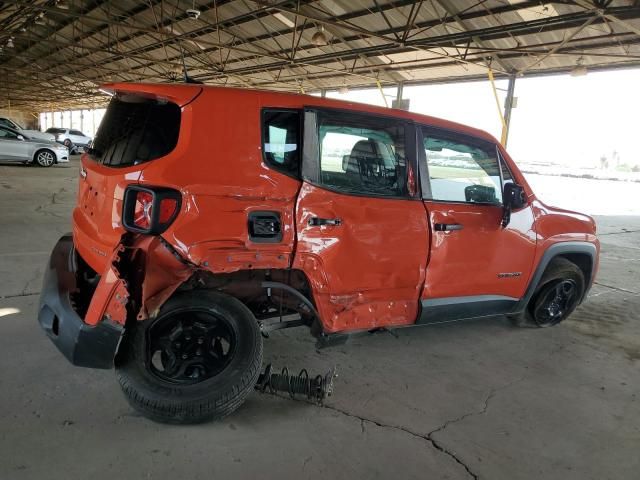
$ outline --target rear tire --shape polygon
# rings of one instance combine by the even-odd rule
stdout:
[[[573,312],[580,302],[585,290],[585,281],[583,272],[579,267],[567,259],[560,257],[554,259],[547,268],[540,281],[524,312],[518,315],[508,316],[514,325],[522,327],[534,327],[543,328],[556,325],[564,320]]]
[[[44,167],[50,167],[56,162],[56,158],[54,153],[50,150],[46,149],[42,149],[37,151],[34,156],[34,160],[39,166]]]
[[[263,351],[262,338],[257,321],[249,309],[236,298],[217,292],[201,290],[176,294],[162,307],[157,317],[132,325],[116,361],[116,374],[121,387],[130,405],[148,418],[162,423],[189,424],[221,419],[238,408],[254,388],[261,368]]]

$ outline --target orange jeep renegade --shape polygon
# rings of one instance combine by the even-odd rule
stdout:
[[[46,269],[39,310],[39,323],[58,348],[75,366],[113,368],[130,405],[154,420],[178,423],[220,418],[237,409],[257,383],[262,360],[262,335],[274,329],[306,325],[322,346],[337,343],[357,333],[505,314],[518,324],[546,327],[563,321],[585,297],[597,271],[599,248],[594,220],[586,215],[550,207],[538,200],[510,156],[492,136],[480,130],[418,114],[302,95],[189,85],[111,84],[104,87],[113,96],[92,147],[81,159],[77,204],[73,212],[73,232],[58,240]]]

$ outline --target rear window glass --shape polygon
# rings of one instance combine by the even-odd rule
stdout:
[[[159,158],[168,154],[174,149],[177,143],[180,129],[180,109],[176,104],[137,97],[128,96],[124,98],[115,97],[111,100],[104,117],[96,134],[91,153],[92,158],[102,164],[115,167],[135,165]]]
[[[50,128],[45,131],[48,133],[56,134],[60,133],[64,133],[64,129],[58,128]]]

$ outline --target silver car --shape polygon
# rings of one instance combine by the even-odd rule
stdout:
[[[92,140],[92,138],[77,130],[65,128],[58,128],[54,127],[46,130],[45,133],[54,135],[55,141],[62,143],[70,149],[74,147],[78,149],[87,150]]]
[[[34,139],[50,141],[55,141],[55,137],[52,133],[41,132],[37,130],[33,130],[25,129],[20,125],[8,118],[0,117],[0,126],[6,127],[17,131],[21,134],[29,137]]]
[[[67,148],[63,145],[53,142],[37,139],[33,139],[22,133],[9,128],[0,126],[0,161],[10,161],[15,162],[30,163],[34,162],[43,167],[49,167],[55,163],[69,162],[69,153]]]

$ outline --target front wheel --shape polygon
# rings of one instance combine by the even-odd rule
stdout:
[[[539,285],[523,313],[510,317],[513,323],[519,326],[547,327],[556,325],[565,319],[573,312],[580,302],[585,290],[585,281],[583,272],[578,266],[566,259],[561,257],[553,260],[543,275]]]
[[[55,156],[53,152],[45,149],[46,150],[39,150],[35,156],[35,160],[37,164],[43,167],[48,167],[52,166],[55,162]]]
[[[200,290],[176,294],[162,307],[157,317],[132,326],[116,362],[116,373],[121,387],[129,403],[142,414],[153,420],[165,423],[196,423],[223,418],[238,408],[253,389],[258,377],[262,362],[262,340],[258,324],[250,310],[236,298],[217,292]]]

